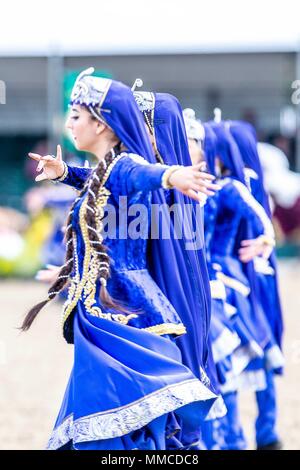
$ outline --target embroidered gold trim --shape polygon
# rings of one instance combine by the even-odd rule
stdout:
[[[114,320],[122,324],[127,324],[132,318],[136,318],[138,316],[135,314],[131,314],[127,315],[121,314],[104,313],[99,306],[95,306],[96,302],[96,288],[100,264],[99,260],[94,250],[91,250],[91,257],[89,267],[88,275],[83,289],[84,303],[86,309],[88,313],[94,316],[105,319],[110,320]]]
[[[71,277],[70,278],[70,284],[68,290],[68,297],[64,304],[63,309],[62,321],[62,325],[64,325],[64,316],[67,309],[70,303],[72,302],[76,292],[77,286],[80,280],[79,269],[77,253],[77,236],[75,232],[74,231],[72,240],[73,240],[74,259],[75,271],[75,276]]]
[[[88,229],[85,220],[85,216],[87,209],[87,197],[85,197],[79,211],[79,223],[85,247],[85,254],[83,264],[83,268],[82,277],[76,282],[73,280],[70,287],[71,291],[67,302],[64,307],[63,314],[63,319],[62,321],[63,325],[76,306],[81,296],[86,283],[88,282],[89,276],[89,267],[91,259],[92,250],[88,235]],[[116,163],[123,157],[120,155],[112,161],[112,162],[108,167],[104,175],[97,201],[97,208],[98,212],[97,216],[99,217],[103,216],[106,203],[110,193],[107,189],[103,187]],[[100,224],[100,219],[98,219],[98,223]]]
[[[146,331],[157,334],[158,335],[171,334],[178,335],[176,336],[182,335],[186,333],[186,328],[183,324],[163,323],[165,324],[160,324],[145,328],[143,329]]]
[[[126,315],[122,314],[103,313],[99,306],[96,306],[96,289],[99,270],[100,262],[95,251],[92,247],[88,235],[88,228],[85,220],[85,216],[87,209],[87,198],[86,196],[80,208],[79,215],[79,223],[85,247],[85,251],[82,276],[80,280],[77,253],[77,242],[75,233],[73,234],[74,238],[74,253],[76,272],[70,283],[68,299],[64,306],[62,323],[64,324],[82,296],[85,307],[88,313],[94,316],[105,319],[117,321],[122,324],[127,325],[130,320],[139,316],[135,314]],[[100,241],[104,240],[101,236],[102,226],[102,219],[104,215],[104,209],[111,192],[104,186],[114,166],[124,155],[123,154],[114,159],[105,172],[96,203],[96,224]],[[158,335],[173,334],[178,336],[186,333],[186,328],[181,324],[164,323],[145,328],[145,330]]]
[[[88,240],[88,232],[87,227],[85,221],[85,215],[87,203],[87,198],[85,198],[80,208],[79,215],[79,222],[82,234],[86,247],[86,251],[83,263],[83,271],[81,279],[76,286],[74,295],[73,299],[69,301],[64,310],[63,317],[63,325],[68,318],[77,304],[81,296],[84,285],[86,281],[88,270],[90,258],[90,253],[88,248],[88,244],[86,244],[86,240]]]
[[[162,176],[161,183],[162,188],[166,189],[170,189],[174,187],[169,183],[169,180],[172,174],[176,171],[182,168],[181,167],[180,165],[171,165],[173,166],[169,166],[165,171]]]
[[[63,174],[60,177],[56,178],[53,180],[51,181],[58,182],[63,182],[67,177],[69,172],[68,165],[64,162],[63,161],[64,170]]]

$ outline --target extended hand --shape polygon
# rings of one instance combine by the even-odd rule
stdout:
[[[262,256],[267,259],[268,259],[274,247],[269,245],[265,244],[260,236],[255,239],[242,240],[241,244],[242,248],[239,249],[239,258],[242,262],[246,263],[252,260],[257,256]]]
[[[28,153],[29,157],[37,161],[38,163],[36,170],[37,172],[42,171],[35,179],[35,181],[42,181],[48,179],[54,179],[58,178],[62,176],[64,172],[64,164],[62,158],[62,153],[61,146],[57,144],[57,153],[56,157],[52,155],[41,156],[41,155],[34,153]]]
[[[222,188],[218,185],[211,182],[216,178],[214,176],[200,170],[203,168],[203,163],[199,163],[199,164],[191,166],[185,167],[180,168],[172,173],[169,178],[169,183],[175,188],[191,198],[201,202],[201,194],[197,194],[200,193],[205,194],[209,196],[214,195],[215,191],[217,191]]]

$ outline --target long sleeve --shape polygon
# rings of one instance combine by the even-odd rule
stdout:
[[[123,195],[130,195],[141,191],[148,192],[158,189],[162,187],[162,177],[168,166],[157,164],[150,164],[141,157],[130,154],[120,159],[113,168],[105,186],[116,196]]]
[[[251,221],[253,231],[258,234],[262,234],[273,240],[275,238],[274,230],[271,222],[263,207],[255,199],[244,184],[236,180],[231,180],[232,184],[225,184],[222,192],[223,192],[221,199],[223,204],[224,204],[233,211],[236,211],[240,213],[242,217]]]
[[[67,165],[68,167],[68,171],[66,176],[63,180],[59,180],[62,182],[78,190],[82,189],[86,181],[90,175],[93,169],[89,168],[88,168],[72,166]]]

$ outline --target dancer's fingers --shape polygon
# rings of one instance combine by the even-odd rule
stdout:
[[[41,155],[34,153],[30,152],[29,154],[28,152],[28,156],[33,159],[37,161],[40,161],[41,157]]]
[[[201,186],[201,188],[204,188],[209,191],[213,194],[217,191],[221,190],[220,189],[220,186],[216,184],[203,181],[198,181],[199,186]]]
[[[241,242],[241,246],[246,247],[252,246],[254,244],[254,240],[252,239],[245,239],[247,240],[242,240]]]
[[[36,168],[36,172],[40,172],[44,167],[45,163],[43,160],[40,160]]]
[[[191,189],[197,192],[199,191],[201,192],[203,188],[204,187],[199,184],[195,183],[191,183],[189,186],[189,189]]]
[[[45,155],[47,156],[43,156],[42,155],[41,160],[47,162],[51,162],[56,161],[56,158],[52,155]]]
[[[202,165],[200,164],[192,167],[193,173],[197,175],[199,177],[203,178],[203,179],[212,181],[216,179],[216,177],[215,176],[205,172],[201,171],[201,168],[199,168],[199,165]]]
[[[219,191],[221,188],[222,187],[218,184],[214,183],[208,183],[206,187],[211,190],[214,191]]]
[[[44,173],[39,174],[35,179],[36,182],[43,181],[43,180],[47,180],[48,179],[47,175],[43,172]]]
[[[58,143],[57,148],[57,160],[61,162],[62,160],[62,150],[60,145]]]
[[[200,197],[197,191],[196,191],[192,189],[188,189],[186,192],[186,195],[191,198],[199,202],[200,202]]]
[[[207,186],[207,187],[210,185],[214,185],[215,189],[220,191],[221,187],[218,183],[213,183],[214,179],[208,178],[207,179],[206,173],[194,173],[193,176],[193,178],[197,180],[203,182],[201,183]]]

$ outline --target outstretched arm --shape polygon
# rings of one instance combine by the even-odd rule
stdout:
[[[82,189],[86,181],[89,177],[92,171],[92,169],[91,168],[81,167],[66,165],[65,171],[62,177],[53,181],[58,181],[63,182],[63,183],[75,188],[75,189],[80,190]]]
[[[271,222],[263,207],[259,204],[244,184],[238,181],[234,180],[232,185],[228,186],[226,194],[224,194],[225,198],[224,203],[234,211],[239,211],[243,218],[250,221],[254,233],[256,233],[260,236],[252,240],[243,240],[241,243],[241,247],[239,250],[239,256],[242,262],[248,262],[256,256],[261,255],[267,258],[269,257],[275,244],[275,236],[273,227]]]
[[[207,173],[201,172],[201,164],[187,167],[179,166],[172,166],[156,164],[150,164],[140,157],[127,155],[129,156],[121,158],[112,170],[106,185],[109,190],[116,195],[129,195],[141,191],[151,191],[162,188],[167,189],[173,188],[200,202],[200,193],[211,195],[221,187],[212,182],[215,178]]]
[[[36,170],[37,172],[42,171],[35,179],[35,181],[42,181],[48,179],[54,181],[58,181],[62,182],[79,190],[83,188],[85,182],[89,176],[92,170],[90,168],[86,168],[69,166],[63,161],[62,156],[61,146],[59,144],[57,147],[57,153],[56,158],[52,155],[41,156],[41,155],[33,153],[29,153],[30,158],[31,158],[38,162]]]

